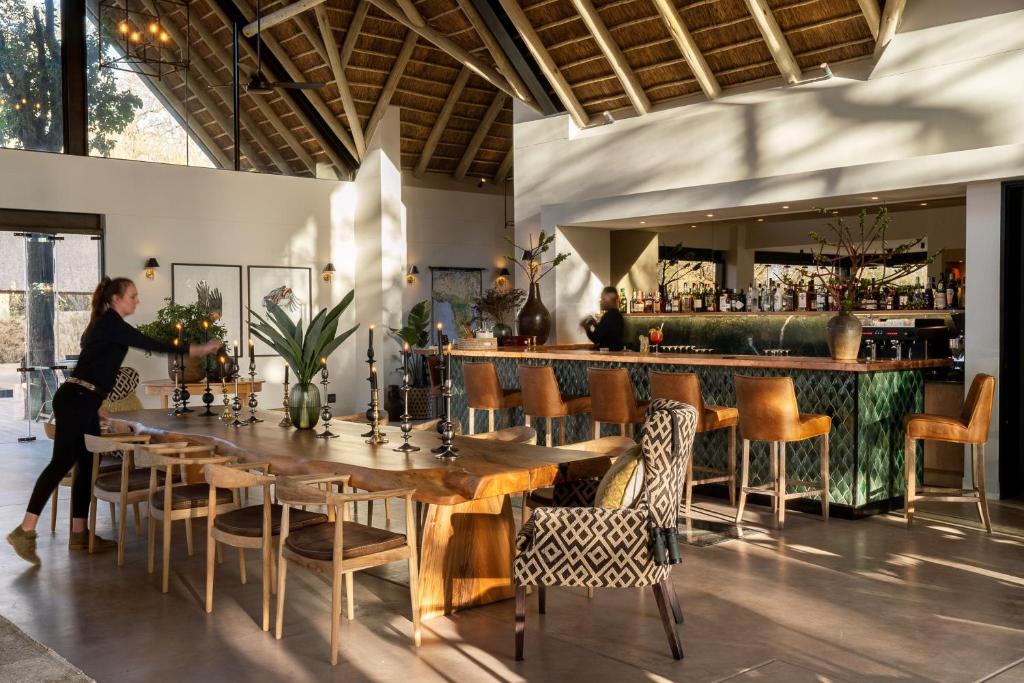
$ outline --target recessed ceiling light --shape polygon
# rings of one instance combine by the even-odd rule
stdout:
[[[874,201],[880,200],[879,199],[879,197],[877,196],[872,196],[870,199]]]
[[[690,228],[695,228],[697,227],[696,224],[694,224],[690,226],[692,227]]]
[[[757,222],[763,222],[764,220],[763,218],[759,218],[758,217]]]
[[[714,217],[714,215],[713,213],[709,213],[705,215],[710,218],[710,217]]]
[[[834,215],[838,215],[839,213],[839,211],[837,210],[833,210],[832,213]]]
[[[646,221],[640,221],[641,226],[646,224]]]
[[[921,201],[920,206],[926,206],[929,204],[926,202],[922,202]]]
[[[780,208],[784,209],[788,209],[790,208],[789,205],[784,205]]]

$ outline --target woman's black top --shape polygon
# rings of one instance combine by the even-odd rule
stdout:
[[[605,348],[615,351],[622,350],[624,346],[625,323],[622,315],[618,309],[610,309],[605,312],[593,330],[585,329],[588,338],[600,348]]]
[[[105,313],[88,326],[82,337],[80,356],[73,373],[74,377],[95,385],[102,394],[106,395],[114,385],[117,373],[130,347],[137,348],[151,352],[188,354],[189,344],[178,346],[157,341],[145,335],[129,324],[114,309],[108,309]]]

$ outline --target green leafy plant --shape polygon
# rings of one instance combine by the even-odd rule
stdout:
[[[267,344],[284,359],[294,373],[296,384],[308,384],[320,369],[322,358],[327,358],[358,328],[358,324],[338,335],[339,318],[354,298],[354,290],[349,292],[332,310],[321,309],[311,320],[304,330],[301,318],[296,325],[278,304],[267,303],[270,322],[249,307],[251,317],[250,330],[253,336]]]
[[[474,298],[474,303],[480,313],[482,319],[497,324],[509,325],[526,298],[526,291],[517,288],[499,287],[486,290],[483,296]]]
[[[182,342],[191,343],[203,342],[208,337],[210,339],[225,340],[227,333],[226,327],[212,317],[209,309],[198,303],[184,305],[175,303],[169,297],[164,299],[166,305],[157,311],[156,320],[138,325],[138,330],[147,336],[166,343],[172,343],[174,339],[179,337],[178,324],[182,325],[180,336]],[[203,321],[208,323],[209,329],[204,332]]]
[[[403,328],[388,328],[388,333],[400,343],[407,343],[412,347],[424,347],[429,341],[429,328],[431,320],[431,307],[429,301],[424,300],[414,305],[410,310]]]
[[[534,245],[532,233],[529,237],[528,247],[521,247],[515,243],[511,237],[506,236],[505,240],[513,248],[514,254],[505,257],[509,262],[513,263],[523,270],[527,276],[531,285],[537,283],[552,270],[563,262],[569,257],[568,253],[555,253],[554,257],[544,261],[543,255],[554,248],[555,234],[547,234],[542,230],[538,236],[538,244]],[[516,256],[517,251],[522,257]]]

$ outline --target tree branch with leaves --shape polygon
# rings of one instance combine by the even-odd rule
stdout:
[[[525,247],[518,246],[511,237],[506,236],[505,240],[514,250],[512,255],[506,256],[507,260],[522,269],[527,276],[531,285],[536,284],[545,276],[569,257],[568,253],[555,252],[553,257],[545,260],[543,255],[553,250],[556,234],[547,234],[542,229],[535,245],[532,234],[528,237],[530,243]],[[517,258],[516,253],[522,254]]]

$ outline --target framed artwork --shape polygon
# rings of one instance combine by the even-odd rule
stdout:
[[[242,309],[242,266],[238,265],[183,263],[172,263],[172,301],[178,304],[185,305],[201,302],[211,311],[211,318],[225,326],[227,333],[227,343],[234,339],[243,340],[244,336]],[[241,343],[243,354],[246,344]]]
[[[431,266],[431,282],[432,312],[431,344],[436,343],[436,325],[441,322],[445,334],[451,340],[466,336],[465,331],[471,328],[476,314],[473,299],[482,295],[482,278],[483,268],[440,267]]]
[[[267,314],[267,304],[274,303],[278,305],[296,324],[300,318],[308,323],[312,316],[312,269],[308,267],[270,266],[248,266],[247,271],[249,308],[265,318]],[[254,356],[271,356],[276,355],[271,348],[256,338],[254,349]]]

